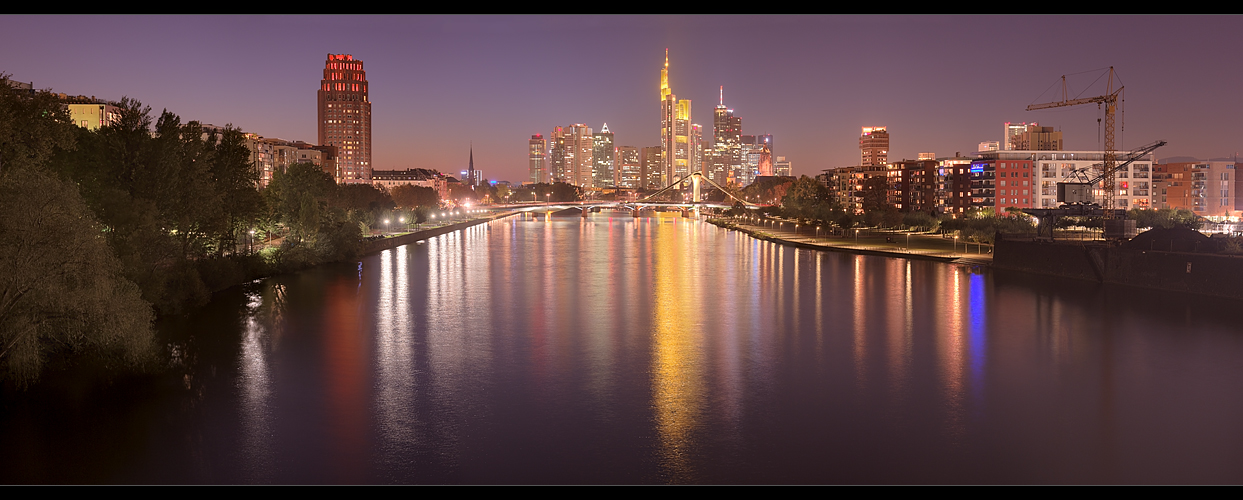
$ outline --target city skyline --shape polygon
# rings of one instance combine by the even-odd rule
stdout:
[[[526,140],[561,123],[609,124],[618,146],[659,146],[653,76],[668,48],[671,61],[670,84],[681,100],[717,102],[721,85],[730,89],[729,106],[746,119],[743,135],[771,134],[782,139],[781,155],[793,162],[795,175],[815,175],[823,169],[857,164],[859,127],[882,124],[894,135],[889,160],[913,159],[927,150],[941,157],[975,152],[980,142],[1001,140],[998,130],[1003,122],[1036,122],[1062,132],[1067,150],[1098,149],[1095,108],[1025,112],[1027,104],[1055,100],[1049,89],[1065,73],[1077,94],[1097,75],[1091,71],[1114,66],[1126,87],[1119,150],[1161,139],[1171,142],[1158,156],[1224,157],[1237,153],[1239,128],[1223,110],[1237,109],[1243,97],[1229,88],[1242,70],[1215,55],[1233,45],[1227,16],[343,16],[8,16],[0,17],[1,71],[36,88],[117,101],[124,95],[191,120],[218,125],[232,124],[250,133],[292,141],[317,141],[312,86],[322,75],[325,54],[348,54],[367,63],[373,114],[373,169],[432,168],[451,173],[461,170],[472,139],[476,164],[489,178],[519,182],[527,178]],[[710,118],[702,112],[691,120],[709,127]],[[163,43],[172,39],[202,41],[196,44]],[[136,25],[140,30],[116,30],[117,25]]]

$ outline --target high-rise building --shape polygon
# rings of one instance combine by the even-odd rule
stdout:
[[[593,130],[584,124],[576,124],[566,128],[566,165],[568,182],[581,187],[590,187],[592,180],[592,167],[594,159],[593,140]]]
[[[548,182],[569,182],[568,171],[566,165],[567,152],[566,139],[566,135],[564,127],[555,127],[549,139],[549,151],[547,159],[549,177]]]
[[[531,136],[529,143],[529,183],[536,183],[547,182],[546,142],[541,134],[536,134]]]
[[[1053,130],[1053,127],[1043,127],[1032,124],[1027,130],[1012,136],[1008,139],[1009,145],[1008,150],[1023,150],[1027,151],[1044,150],[1063,150],[1062,132]]]
[[[616,187],[615,180],[616,151],[614,145],[614,134],[610,132],[605,123],[600,132],[593,134],[592,138],[593,150],[592,179],[592,186],[601,188],[608,187]]]
[[[792,176],[792,169],[791,162],[787,160],[785,156],[777,156],[773,164],[774,166],[774,175],[779,176]]]
[[[328,54],[320,88],[317,93],[318,99],[318,142],[322,145],[335,146],[337,151],[336,176],[337,183],[370,183],[372,150],[371,106],[363,62],[347,54]]]
[[[691,100],[677,100],[670,87],[668,75],[668,52],[666,48],[666,57],[664,66],[661,71],[661,157],[663,162],[662,187],[690,173],[691,159],[690,135],[691,131]]]
[[[642,165],[640,159],[640,149],[632,146],[621,146],[617,148],[617,169],[618,175],[617,186],[624,188],[636,188],[645,187],[641,180],[642,176]]]
[[[576,124],[566,127],[555,127],[550,141],[551,143],[548,161],[553,178],[553,182],[564,182],[583,187],[590,187],[592,183],[592,169],[594,160],[593,141],[593,130],[584,124]]]
[[[677,100],[675,119],[675,147],[673,151],[673,170],[671,176],[666,184],[682,178],[691,172],[692,153],[691,140],[691,100]]]
[[[1003,140],[1001,146],[1001,150],[1007,151],[1011,150],[1022,149],[1013,144],[1012,139],[1014,136],[1022,134],[1039,125],[1035,121],[1029,124],[1025,122],[1021,123],[1017,123],[1005,122]]]
[[[661,156],[663,147],[658,146],[642,147],[640,160],[641,164],[640,185],[639,187],[643,189],[657,189],[665,186],[661,184],[662,178],[662,172],[664,163]]]
[[[888,163],[889,135],[885,127],[862,127],[862,133],[859,140],[859,145],[861,152],[861,166],[884,165]]]
[[[704,150],[703,129],[702,125],[696,124],[690,124],[690,135],[688,141],[689,149],[689,172],[696,172],[705,173],[703,165]]]
[[[714,182],[724,184],[731,178],[739,179],[742,165],[741,154],[741,118],[734,116],[734,110],[726,107],[723,103],[723,85],[721,90],[721,99],[715,109],[714,118],[714,152],[712,156],[712,161],[707,174]]]

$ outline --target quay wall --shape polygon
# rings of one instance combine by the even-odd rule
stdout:
[[[412,244],[418,241],[445,234],[476,225],[514,215],[519,212],[506,212],[490,216],[452,224],[435,228],[409,233],[393,237],[370,241],[365,244],[362,255],[368,255],[403,245]]]
[[[997,238],[993,264],[995,268],[1047,275],[1081,279],[1104,283],[1127,285],[1169,291],[1243,299],[1243,256],[1189,252],[1176,252],[1127,248],[1103,243],[1055,242]]]

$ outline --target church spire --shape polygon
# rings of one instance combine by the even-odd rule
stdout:
[[[470,153],[468,167],[468,183],[472,188],[476,186],[475,171],[473,160],[473,141],[471,141],[470,146]]]

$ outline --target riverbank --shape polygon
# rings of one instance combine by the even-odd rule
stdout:
[[[739,231],[758,239],[814,250],[844,252],[867,255],[948,262],[975,265],[992,266],[993,255],[989,245],[963,244],[963,252],[956,251],[960,244],[954,240],[947,240],[939,235],[930,235],[868,230],[859,231],[846,238],[808,234],[806,228],[800,231],[797,227],[787,228],[785,224],[773,223],[758,225],[739,223],[723,219],[708,219],[708,222],[720,227]]]
[[[476,225],[511,216],[520,212],[516,211],[508,211],[484,217],[413,232],[400,234],[385,238],[366,242],[360,255],[365,256],[403,245],[409,244]]]
[[[998,240],[998,259],[995,268],[1042,275],[1076,279],[1099,283],[1122,285],[1172,292],[1243,300],[1243,256],[1194,251],[1189,249],[1161,250],[1175,247],[1167,240],[1160,245],[1146,245],[1136,241],[1113,245],[1100,242],[1053,241],[1033,239],[1008,239],[1003,237]]]

